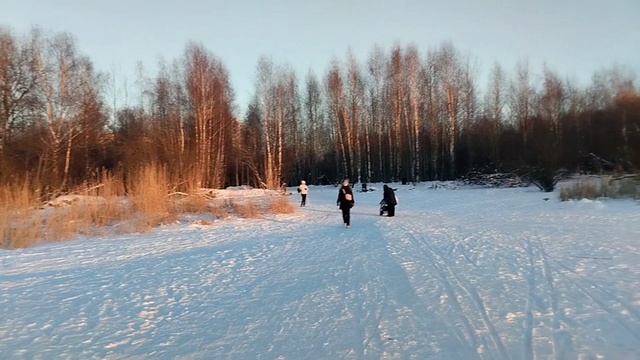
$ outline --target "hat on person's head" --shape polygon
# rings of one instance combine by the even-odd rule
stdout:
[[[307,181],[303,180],[302,179],[301,184],[305,185],[303,184],[306,184],[306,182]]]

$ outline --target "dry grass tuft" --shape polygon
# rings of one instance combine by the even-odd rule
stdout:
[[[101,201],[88,204],[86,211],[91,218],[91,224],[99,227],[108,226],[131,217],[132,210],[124,200],[125,190],[124,182],[120,178],[104,172],[100,177],[100,182],[101,186],[97,188],[95,194],[87,194],[99,196]]]
[[[202,226],[211,226],[213,224],[212,222],[207,220],[202,220],[202,219],[194,222],[194,224]]]
[[[101,185],[97,186],[85,184],[75,190],[75,194],[87,196],[81,201],[74,201],[62,207],[54,208],[40,208],[40,200],[27,182],[21,186],[7,185],[0,188],[0,246],[7,248],[19,248],[28,247],[44,241],[58,241],[70,239],[80,234],[89,235],[95,235],[101,232],[101,228],[129,218],[131,213],[125,201],[120,197],[124,192],[124,187],[121,181],[109,175],[105,175],[101,179]]]
[[[27,248],[35,245],[43,241],[42,220],[35,212],[26,217],[14,222],[10,225],[0,223],[0,227],[3,227],[2,241],[2,245],[1,247],[10,249]]]
[[[171,188],[165,167],[152,166],[142,168],[130,177],[126,187],[122,177],[103,172],[99,175],[94,183],[86,183],[75,189],[69,196],[50,203],[53,207],[41,207],[41,200],[28,182],[22,184],[0,185],[0,247],[9,249],[29,247],[45,241],[61,241],[71,239],[79,235],[98,236],[107,233],[107,229],[118,234],[149,230],[161,224],[165,224],[184,213],[210,213],[217,219],[224,219],[232,214],[244,218],[259,218],[263,213],[286,214],[294,212],[295,208],[286,197],[260,198],[231,200],[222,198],[216,199],[207,198],[192,180],[183,184],[189,193],[175,192],[175,185]],[[169,197],[169,188],[182,197]],[[125,194],[125,187],[130,191]]]
[[[278,196],[272,200],[270,206],[271,212],[275,214],[289,214],[295,212],[295,208],[289,201],[288,197],[282,196]]]
[[[45,218],[45,240],[54,241],[68,240],[78,235],[96,236],[101,234],[104,227],[109,226],[128,219],[131,217],[131,210],[127,203],[116,197],[103,198],[99,197],[86,202],[80,202],[73,204],[69,207],[53,209]]]
[[[121,197],[125,195],[125,186],[124,182],[120,176],[115,176],[109,173],[102,173],[99,180],[102,186],[97,188],[97,193],[94,195],[101,196],[106,198],[113,197]]]
[[[80,205],[74,205],[67,208],[58,208],[51,212],[46,218],[44,231],[45,235],[44,239],[50,241],[59,241],[68,240],[79,234],[84,234],[86,235],[91,228],[90,215],[85,215],[84,210],[84,206]]]
[[[39,199],[35,192],[31,188],[29,182],[26,181],[22,184],[15,184],[5,185],[0,187],[0,247],[7,248],[22,248],[31,246],[40,241],[42,236],[41,221],[38,211]]]
[[[259,217],[260,213],[259,209],[255,202],[251,200],[249,200],[243,203],[239,203],[233,202],[232,205],[234,212],[239,216],[243,218],[255,218]]]
[[[168,180],[166,168],[153,165],[142,167],[134,176],[130,185],[130,192],[129,196],[134,210],[138,216],[136,229],[139,231],[147,231],[156,226],[167,222],[173,219],[170,207],[170,203],[168,193]]]
[[[27,181],[21,184],[12,184],[0,186],[0,206],[7,208],[11,208],[15,210],[20,210],[31,209],[40,204],[40,199],[32,189],[29,182]]]
[[[200,190],[200,183],[199,179],[200,177],[199,172],[195,171],[195,169],[189,169],[184,172],[186,173],[181,174],[182,180],[180,186],[175,187],[179,190],[183,189],[182,190],[190,194],[198,194]]]
[[[600,190],[598,185],[593,183],[581,182],[577,182],[569,186],[565,186],[561,188],[560,193],[560,199],[563,201],[567,201],[573,199],[597,199],[600,195]]]
[[[640,179],[632,177],[619,179],[615,179],[609,176],[605,176],[595,179],[582,179],[561,188],[560,193],[560,199],[563,201],[574,199],[578,200],[583,199],[612,198],[640,198]]]
[[[209,204],[207,199],[203,197],[198,195],[190,194],[190,195],[180,199],[175,200],[174,205],[173,211],[176,213],[204,213],[208,212],[209,208]]]
[[[614,195],[615,197],[640,199],[640,176],[635,176],[637,177],[632,177],[619,180],[615,182],[617,186],[616,186]]]
[[[212,215],[218,219],[223,219],[228,217],[230,212],[233,211],[233,206],[230,201],[226,200],[227,201],[218,200],[214,202],[213,202],[211,207],[211,211]]]

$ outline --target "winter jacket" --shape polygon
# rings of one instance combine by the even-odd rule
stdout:
[[[395,195],[395,194],[392,188],[387,186],[388,185],[384,185],[384,189],[383,198],[384,202],[388,205],[394,206],[397,205],[397,201]]]
[[[337,204],[340,208],[341,209],[348,209],[352,207],[355,203],[352,190],[350,186],[348,185],[346,186],[342,186],[338,193]],[[350,200],[346,199],[350,197]]]
[[[300,194],[304,195],[308,194],[308,186],[304,184],[301,184],[298,189]]]

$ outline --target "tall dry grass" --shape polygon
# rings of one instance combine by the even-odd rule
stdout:
[[[283,214],[295,212],[295,208],[289,201],[287,197],[277,196],[270,199],[220,199],[208,197],[198,187],[195,182],[190,181],[181,185],[171,184],[165,168],[152,165],[140,169],[130,176],[126,187],[122,176],[105,173],[99,174],[94,182],[84,184],[76,188],[61,201],[53,201],[44,206],[41,198],[29,183],[0,185],[0,248],[21,248],[28,247],[47,241],[63,241],[83,235],[90,236],[103,235],[109,230],[116,233],[126,233],[149,230],[156,226],[173,220],[181,213],[209,213],[221,220],[233,214],[243,218],[258,218],[265,213]],[[175,191],[179,188],[189,192]]]
[[[111,225],[117,222],[122,221],[130,217],[132,210],[128,203],[124,200],[125,188],[123,180],[119,177],[109,174],[104,174],[101,178],[101,186],[96,190],[96,195],[104,199],[104,203],[98,208],[92,208],[92,223],[97,226],[104,226]]]
[[[191,193],[186,196],[172,200],[172,212],[179,214],[184,213],[190,213],[194,214],[201,213],[205,213],[209,211],[209,201],[205,198],[196,194]]]
[[[53,241],[69,240],[78,235],[86,235],[90,236],[101,235],[103,228],[129,219],[132,214],[132,209],[124,198],[124,184],[121,178],[108,173],[102,173],[98,178],[98,184],[89,183],[75,189],[72,194],[83,196],[65,207],[50,209],[44,213],[44,240]]]
[[[90,211],[87,211],[89,206],[85,204],[74,204],[67,207],[53,209],[43,217],[44,228],[43,229],[43,240],[50,241],[58,241],[69,240],[79,235],[94,235],[94,229],[92,227]]]
[[[28,182],[18,185],[4,185],[0,187],[0,245],[4,248],[15,248],[28,247],[46,241],[59,241],[71,239],[80,235],[100,235],[107,226],[122,223],[119,232],[145,231],[172,219],[177,212],[207,211],[204,202],[195,197],[178,207],[171,204],[168,195],[167,173],[165,168],[153,165],[142,168],[132,176],[129,185],[129,194],[125,197],[125,185],[122,177],[106,173],[100,174],[95,183],[87,183],[72,190],[69,201],[63,204],[55,203],[56,207],[41,207],[41,201]]]
[[[610,176],[602,176],[604,177],[581,179],[563,186],[560,190],[559,196],[562,201],[586,199],[611,198],[631,198],[640,199],[640,177],[628,177],[617,179]]]
[[[21,248],[30,246],[42,240],[42,232],[41,219],[37,211],[40,200],[35,191],[33,191],[28,181],[21,184],[8,184],[0,186],[0,246],[4,248]]]
[[[76,191],[76,193],[83,193],[88,196],[95,197],[94,201],[87,202],[83,209],[79,206],[77,210],[84,211],[89,218],[91,225],[99,227],[108,226],[121,221],[128,219],[131,215],[132,210],[124,197],[125,193],[125,187],[121,176],[112,174],[107,172],[102,172],[98,178],[98,184],[94,186],[88,186],[84,192]]]
[[[173,216],[168,193],[169,187],[168,177],[166,168],[155,165],[150,165],[142,168],[137,171],[132,178],[129,186],[130,192],[128,195],[137,216],[136,230],[141,231],[148,230],[156,226],[169,221]]]
[[[563,201],[567,201],[573,199],[595,199],[602,196],[602,192],[599,185],[592,182],[576,182],[574,184],[562,187],[560,190],[560,199]]]

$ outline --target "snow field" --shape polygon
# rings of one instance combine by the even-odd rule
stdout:
[[[426,184],[416,187],[395,185],[400,202],[394,218],[378,217],[378,205],[382,192],[356,193],[351,229],[342,228],[335,187],[311,187],[307,207],[291,215],[266,216],[259,219],[227,219],[205,226],[188,223],[164,227],[147,234],[81,240],[13,251],[0,251],[0,358],[104,358],[353,359],[503,359],[640,358],[640,206],[635,201],[560,201],[533,188],[433,190]]]

